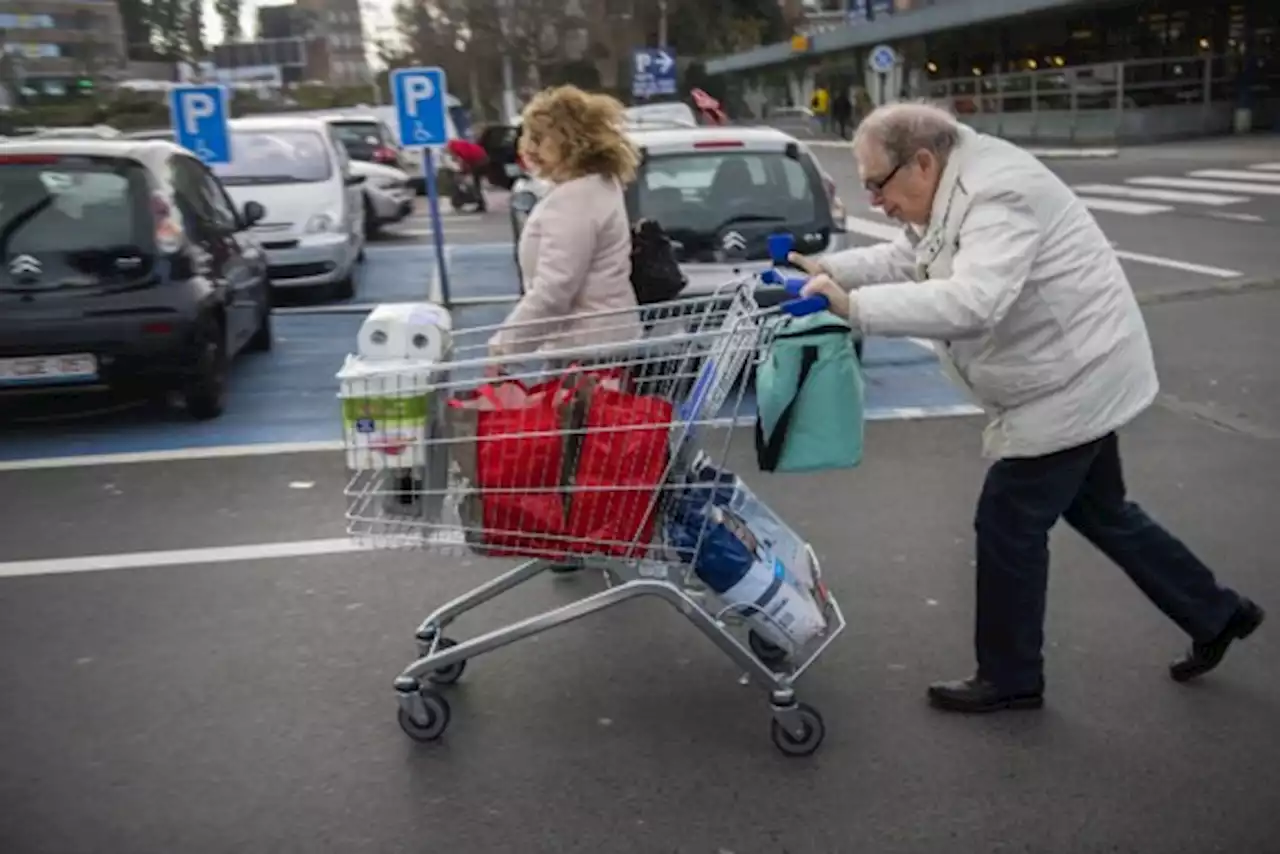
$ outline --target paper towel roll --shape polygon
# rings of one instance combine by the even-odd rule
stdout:
[[[451,326],[451,317],[448,311],[432,303],[399,303],[378,305],[368,316],[362,325],[358,338],[358,352],[364,358],[372,360],[405,359],[438,362],[446,356],[449,346]]]

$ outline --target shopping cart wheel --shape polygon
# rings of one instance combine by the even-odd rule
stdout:
[[[419,742],[430,742],[439,739],[449,724],[451,716],[450,706],[444,697],[431,689],[424,688],[419,691],[419,696],[427,718],[422,722],[416,721],[406,709],[400,708],[398,714],[398,722],[403,731],[412,739]]]
[[[797,703],[793,709],[788,709],[787,713],[796,717],[803,728],[803,733],[798,737],[789,731],[776,717],[772,720],[771,735],[774,743],[780,751],[789,756],[802,757],[811,755],[818,749],[825,736],[825,725],[821,715],[815,708],[803,703]]]
[[[767,640],[753,629],[748,632],[748,644],[751,650],[761,662],[768,666],[773,666],[788,660],[789,654],[785,649]]]
[[[455,684],[461,677],[468,661],[464,660],[450,666],[438,668],[427,676],[428,681],[435,685],[444,686]],[[446,637],[440,639],[437,645],[437,651],[446,649],[457,645],[456,641]]]

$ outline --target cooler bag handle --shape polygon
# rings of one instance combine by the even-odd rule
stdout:
[[[767,442],[763,435],[762,417],[758,414],[755,429],[755,441],[758,464],[762,471],[775,472],[784,448],[795,406],[806,381],[819,356],[819,348],[815,345],[803,345],[801,363],[793,397],[781,413]]]

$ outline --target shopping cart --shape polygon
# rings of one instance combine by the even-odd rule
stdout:
[[[672,549],[663,536],[665,513],[698,486],[687,475],[709,461],[724,468],[748,384],[743,375],[767,347],[780,310],[761,310],[754,299],[760,276],[734,279],[708,296],[643,307],[637,336],[635,310],[591,314],[599,338],[618,343],[580,348],[561,347],[554,331],[522,323],[520,331],[539,351],[537,357],[488,358],[487,341],[499,326],[463,330],[454,334],[450,358],[417,375],[371,373],[342,383],[350,480],[346,489],[348,533],[372,547],[523,557],[525,561],[432,612],[416,631],[418,656],[395,681],[401,729],[418,742],[439,739],[450,723],[450,705],[441,689],[459,680],[469,659],[641,596],[658,597],[684,615],[746,674],[767,688],[772,707],[771,738],[784,754],[803,757],[818,749],[826,730],[819,711],[796,699],[795,684],[846,626],[840,607],[823,583],[818,559],[808,544],[796,537],[822,627],[802,643],[780,643],[786,633],[760,631],[765,614],[727,602],[696,575],[689,550]],[[445,632],[459,617],[546,571],[568,567],[600,570],[606,587],[563,606],[460,642]],[[536,425],[495,435],[477,429],[466,406],[491,406],[495,386],[537,389],[548,407]],[[478,460],[501,461],[504,455],[488,442],[508,442],[507,448],[560,449],[555,476],[529,478],[523,470],[485,474]],[[649,416],[634,423],[595,424],[581,412],[588,392],[606,388],[645,402]],[[504,502],[556,513],[591,507],[597,521],[566,528],[529,522],[548,513],[500,514]],[[364,406],[390,399],[411,430],[387,436],[358,417]],[[605,482],[580,476],[589,459],[611,471]]]

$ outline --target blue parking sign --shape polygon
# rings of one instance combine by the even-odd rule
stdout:
[[[669,96],[677,94],[677,64],[674,52],[665,48],[646,48],[634,51],[633,60],[632,95],[637,98],[649,98],[657,96]]]
[[[396,111],[401,147],[442,147],[448,142],[447,123],[447,82],[444,70],[437,67],[395,69],[390,76],[390,87]]]
[[[174,86],[170,93],[171,121],[177,143],[193,152],[207,165],[227,164],[232,161],[231,141],[228,123],[230,116],[227,88],[219,85]]]

